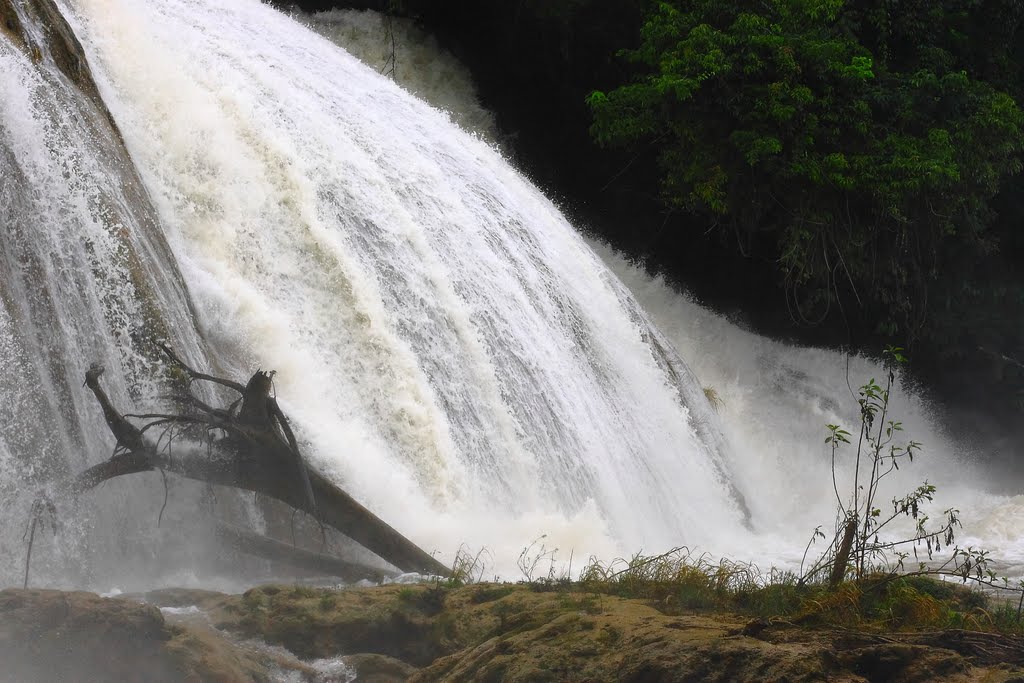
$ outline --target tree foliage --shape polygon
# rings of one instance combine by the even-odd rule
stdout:
[[[1018,3],[975,0],[895,3],[872,0],[731,0],[672,0],[650,4],[638,48],[621,53],[639,70],[637,79],[608,92],[596,91],[587,98],[594,117],[592,134],[604,146],[654,147],[660,166],[661,189],[666,203],[711,222],[744,253],[762,256],[776,263],[795,316],[808,322],[826,314],[835,302],[872,311],[881,333],[913,338],[927,331],[930,293],[945,267],[960,260],[976,261],[999,246],[991,230],[992,200],[1008,177],[1020,171],[1024,117],[1011,92],[1015,74],[1010,73],[1012,41],[993,28],[992,6],[1019,19]],[[994,32],[989,42],[971,34],[987,24]]]

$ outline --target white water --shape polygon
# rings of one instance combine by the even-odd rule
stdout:
[[[664,368],[686,373],[677,360],[647,344],[656,335],[625,291],[549,201],[486,144],[332,44],[255,0],[219,2],[76,0],[74,22],[104,96],[151,194],[193,298],[205,338],[239,360],[239,374],[254,366],[277,369],[277,394],[300,426],[313,460],[369,507],[424,547],[450,559],[461,543],[487,547],[506,576],[524,544],[547,532],[546,546],[607,556],[635,548],[660,548],[684,542],[705,544],[741,529],[740,512],[728,493],[728,453],[719,453],[713,437],[715,419],[694,383],[673,384]],[[712,436],[706,446],[694,429]]]
[[[279,398],[298,423],[312,459],[364,503],[424,547],[450,559],[461,543],[489,547],[493,570],[514,579],[517,552],[538,536],[564,560],[593,553],[603,558],[685,544],[718,553],[793,565],[812,528],[832,520],[823,424],[852,421],[842,357],[832,352],[795,349],[751,335],[698,307],[598,245],[605,259],[634,292],[666,336],[652,327],[622,286],[549,202],[489,146],[337,47],[256,1],[69,0],[70,19],[82,41],[105,100],[125,138],[195,305],[202,335],[238,365],[227,370],[243,376],[256,366],[276,369]],[[1003,557],[1009,572],[1024,573],[1024,499],[984,495],[920,403],[910,400],[896,406],[910,437],[925,442],[929,478],[943,486],[941,499],[961,506],[969,535]],[[699,387],[669,347],[674,347],[723,398],[724,439]],[[755,533],[744,528],[727,479],[746,496]],[[850,372],[854,386],[879,370],[855,360]],[[42,117],[17,112],[9,126]],[[4,130],[16,140],[32,132]],[[113,177],[101,168],[89,177]]]
[[[454,56],[441,48],[433,37],[417,27],[411,19],[391,18],[371,10],[333,10],[314,14],[295,14],[298,20],[341,47],[379,73],[387,75],[412,94],[436,108],[446,112],[458,126],[491,142],[497,142],[501,136],[491,113],[478,103],[471,74]]]
[[[732,473],[750,508],[755,535],[737,532],[708,546],[712,551],[789,567],[797,566],[812,529],[821,524],[827,529],[834,514],[829,453],[824,443],[825,424],[857,425],[857,407],[853,393],[870,377],[882,381],[884,370],[878,363],[829,351],[794,347],[762,338],[707,310],[657,276],[653,277],[601,242],[587,242],[626,286],[705,386],[713,387],[723,401],[719,410],[737,466]],[[900,386],[894,393],[893,415],[904,423],[906,438],[924,443],[918,462],[890,479],[883,491],[883,500],[906,493],[926,479],[940,487],[931,511],[936,519],[946,507],[959,507],[964,528],[957,542],[991,550],[997,567],[1010,576],[1024,576],[1024,481],[1000,482],[999,490],[1022,490],[1022,495],[993,495],[988,475],[974,466],[986,444],[968,447],[936,421],[930,408],[912,388]],[[401,61],[425,66],[400,70],[398,81],[416,95],[443,109],[474,114],[480,109],[472,84],[462,76],[440,81],[433,65],[442,64],[441,71],[460,73],[446,52],[431,53],[432,43],[414,32],[403,34],[401,25],[395,30]],[[334,11],[305,18],[318,30],[377,69],[383,66],[387,32],[380,16],[372,12]],[[840,456],[840,483],[851,481],[850,458]],[[487,129],[482,132],[492,139],[496,136]]]
[[[707,310],[657,277],[653,277],[602,243],[590,244],[632,292],[704,383],[716,390],[723,403],[719,410],[739,466],[734,470],[740,490],[746,493],[757,533],[744,557],[762,557],[786,567],[798,564],[811,530],[821,523],[828,532],[834,514],[835,497],[831,490],[830,452],[824,442],[826,424],[841,424],[855,434],[859,421],[854,392],[871,377],[882,384],[886,373],[878,362],[859,357],[848,358],[835,351],[796,347],[763,338]],[[926,479],[939,488],[929,512],[937,522],[946,508],[959,508],[963,529],[958,531],[957,544],[989,550],[998,573],[1013,577],[1024,577],[1024,482],[1001,482],[999,490],[1021,490],[1021,495],[994,495],[988,474],[974,465],[981,454],[957,439],[935,420],[933,409],[911,388],[898,384],[891,403],[892,418],[903,422],[903,442],[912,439],[922,443],[920,455],[887,480],[880,497],[884,507],[893,496],[903,496]],[[839,481],[852,482],[852,449],[840,451]]]
[[[90,394],[80,386],[85,369],[95,360],[108,368],[103,382],[112,399],[119,404],[146,402],[154,387],[155,362],[140,351],[146,333],[168,339],[189,358],[199,357],[199,340],[186,302],[183,285],[158,230],[154,213],[105,114],[55,66],[45,34],[25,7],[15,2],[29,42],[25,50],[0,37],[0,438],[0,583],[21,582],[31,502],[47,483],[110,455],[109,433]],[[59,540],[49,531],[49,517],[37,532],[32,576],[36,581],[80,585],[111,571],[149,572],[162,561],[147,540],[158,536],[185,561],[190,553],[181,546],[182,538],[153,529],[157,513],[152,478],[142,476],[130,487],[102,488],[71,512],[59,501]],[[120,539],[131,539],[143,550],[132,556],[122,556]]]

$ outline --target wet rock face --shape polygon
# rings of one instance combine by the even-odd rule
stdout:
[[[0,659],[5,679],[25,683],[63,681],[151,681],[155,683],[184,680],[184,672],[163,649],[173,636],[157,608],[120,600],[109,600],[87,593],[40,590],[5,590],[0,593]]]
[[[102,102],[92,77],[81,45],[71,29],[52,0],[26,0],[22,3],[15,0],[0,0],[0,31],[19,48],[25,51],[38,63],[45,54],[68,79],[75,83],[81,91],[98,103]],[[26,29],[29,24],[39,27],[46,27],[41,31],[33,32]]]
[[[212,629],[168,624],[158,607],[132,600],[103,598],[91,593],[9,589],[0,592],[0,679],[5,683],[94,683],[99,681],[125,683],[191,683],[252,681],[261,682],[273,680],[271,673],[303,667],[284,665],[264,653],[241,647]]]
[[[0,0],[0,35],[9,40],[21,49],[26,49],[26,44],[20,19],[12,3],[14,0]]]
[[[156,591],[144,597],[158,604],[198,608],[188,620],[163,615],[156,607],[124,598],[106,599],[84,592],[0,590],[0,675],[4,683],[131,681],[229,682],[286,680],[322,683],[338,680],[338,670],[360,683],[623,681],[631,683],[759,683],[764,681],[872,683],[966,682],[1019,683],[1024,680],[1018,637],[1003,637],[1014,649],[1000,656],[992,643],[979,650],[944,647],[934,632],[873,634],[798,627],[788,622],[750,621],[748,617],[722,613],[664,614],[644,601],[570,591],[536,592],[525,586],[479,585],[457,588],[394,585],[340,590],[290,586],[264,586],[237,597],[193,589]]]

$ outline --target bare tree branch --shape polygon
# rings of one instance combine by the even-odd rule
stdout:
[[[102,366],[94,364],[86,374],[86,383],[102,408],[107,425],[117,440],[115,455],[63,483],[65,491],[78,496],[112,478],[158,469],[191,479],[259,493],[278,500],[334,528],[402,570],[448,575],[448,568],[426,553],[318,472],[307,468],[288,420],[274,398],[270,396],[272,372],[257,371],[245,385],[193,371],[182,363],[166,346],[163,351],[193,379],[203,379],[241,392],[241,406],[236,417],[233,406],[221,411],[193,398],[181,398],[183,404],[201,409],[195,414],[145,413],[131,417],[151,421],[139,428],[117,411],[101,387]],[[149,428],[170,423],[190,424],[202,431],[204,439],[186,440],[179,434],[175,436],[174,456],[144,435]]]

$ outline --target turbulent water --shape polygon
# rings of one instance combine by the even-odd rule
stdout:
[[[714,416],[684,368],[626,292],[549,201],[487,145],[328,41],[258,2],[203,3],[86,1],[73,3],[71,16],[103,95],[139,170],[193,299],[203,337],[242,371],[258,366],[275,368],[277,394],[300,428],[311,458],[368,506],[424,547],[450,557],[460,544],[488,545],[506,568],[520,547],[544,532],[559,546],[610,554],[620,547],[671,545],[683,534],[701,543],[742,524],[740,508],[730,493],[729,454],[714,434]]]
[[[52,26],[45,31],[34,5],[12,4],[25,31],[22,45],[0,36],[0,365],[3,370],[0,398],[0,572],[4,584],[20,576],[31,501],[50,482],[109,455],[112,445],[101,415],[88,392],[80,388],[82,375],[92,361],[106,366],[105,385],[116,403],[143,401],[153,393],[155,362],[144,351],[146,337],[170,341],[191,359],[202,354],[181,277],[159,229],[156,216],[130,160],[94,93],[85,92],[58,65],[61,49]],[[158,537],[184,559],[191,555],[181,534],[154,530],[156,492],[145,480],[132,487],[105,487],[59,520],[59,536],[40,530],[35,574],[59,582],[87,583],[111,571],[151,572],[156,568],[153,546],[132,554],[123,542]],[[186,486],[178,493],[187,501],[192,493]],[[174,514],[185,526],[187,514]]]
[[[653,277],[606,246],[595,242],[592,246],[625,283],[704,383],[715,388],[720,399],[719,412],[739,465],[735,471],[738,486],[747,496],[756,533],[748,539],[738,535],[725,544],[736,557],[759,557],[782,566],[797,567],[812,529],[821,523],[828,531],[834,514],[830,454],[824,441],[826,424],[839,424],[856,434],[858,408],[854,394],[869,378],[884,383],[885,371],[878,362],[823,349],[801,348],[765,339],[704,308],[657,277]],[[887,480],[880,496],[885,506],[893,496],[902,496],[926,480],[939,489],[929,512],[937,521],[946,508],[959,508],[963,528],[957,531],[957,544],[991,550],[994,567],[1007,576],[1024,577],[1024,484],[1019,473],[988,472],[976,463],[991,461],[985,444],[966,444],[936,418],[937,412],[913,389],[897,379],[891,404],[891,417],[903,423],[902,443],[914,439],[922,444],[920,455]],[[838,453],[839,483],[852,481],[853,449],[849,446]]]
[[[734,461],[733,478],[751,510],[751,532],[735,529],[700,549],[789,568],[797,567],[812,529],[821,524],[827,529],[835,513],[829,454],[823,445],[826,423],[853,427],[859,424],[854,392],[870,378],[883,379],[885,371],[877,362],[826,350],[800,348],[767,340],[704,308],[659,277],[652,276],[598,240],[587,242],[625,285],[705,387],[712,388],[718,398],[717,407]],[[907,493],[926,479],[940,487],[930,511],[936,516],[949,506],[961,509],[964,528],[957,542],[993,550],[994,565],[1010,576],[1024,576],[1024,499],[1024,480],[1018,467],[1007,472],[981,470],[975,463],[993,461],[987,450],[1013,448],[994,440],[970,446],[937,420],[935,411],[914,390],[899,382],[893,392],[894,417],[904,422],[906,438],[924,443],[917,465],[896,474],[883,490],[883,500]],[[492,120],[480,115],[474,87],[450,56],[410,25],[387,25],[379,14],[367,11],[333,11],[302,17],[310,26],[378,70],[387,69],[393,37],[398,50],[396,81],[436,107],[462,115],[455,119],[461,127],[492,141],[497,139]],[[851,454],[839,453],[839,482],[852,481]],[[637,547],[620,544],[620,552],[635,552]],[[680,543],[693,538],[684,534]]]
[[[75,381],[89,360],[104,359],[120,402],[144,399],[150,363],[134,341],[154,323],[146,311],[159,311],[163,329],[194,358],[203,359],[202,342],[216,351],[224,371],[244,376],[256,367],[275,368],[277,397],[293,418],[311,461],[409,538],[448,561],[462,544],[486,548],[490,571],[515,579],[518,551],[540,536],[561,562],[595,553],[603,558],[684,544],[722,554],[793,564],[814,525],[831,523],[823,424],[851,419],[844,361],[835,353],[794,349],[753,336],[702,309],[601,246],[586,244],[551,203],[491,146],[479,107],[459,104],[459,78],[445,78],[452,90],[405,75],[407,87],[446,109],[474,114],[453,120],[304,25],[254,0],[68,0],[64,13],[81,41],[102,95],[132,158],[118,159],[116,139],[88,123],[99,115],[51,68],[0,42],[0,203],[6,216],[0,299],[0,360],[21,374],[0,389],[9,430],[0,434],[0,485],[23,490],[37,480],[32,449],[19,445],[18,435],[58,424],[46,459],[74,471],[107,455],[103,422]],[[967,518],[969,534],[1003,552],[1009,567],[1024,562],[1024,500],[983,495],[958,475],[957,459],[924,407],[912,399],[900,404],[909,433],[927,445]],[[151,496],[108,500],[128,482],[113,481],[93,506],[133,529],[117,544],[103,530],[78,532],[79,545],[116,547],[121,557],[158,552],[153,525]],[[317,30],[364,56],[378,18],[337,14],[316,18]],[[398,51],[398,73],[408,65],[450,63]],[[171,496],[172,522],[186,528],[186,500]],[[724,402],[719,416],[710,408],[701,385],[712,385]],[[850,370],[854,382],[878,369],[857,359]],[[1,577],[8,584],[16,568],[5,566]]]
[[[304,24],[341,47],[378,72],[386,75],[411,93],[433,106],[446,112],[459,127],[494,143],[502,138],[491,113],[479,104],[469,70],[452,55],[440,47],[432,36],[422,31],[410,19],[390,18],[371,10],[333,10],[314,14],[297,13],[295,17]]]

